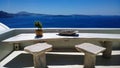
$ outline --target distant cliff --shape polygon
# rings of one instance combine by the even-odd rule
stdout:
[[[15,16],[14,15],[14,14],[9,13],[2,11],[0,11],[0,18],[7,18]]]

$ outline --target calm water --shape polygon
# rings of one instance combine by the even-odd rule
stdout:
[[[68,16],[64,17],[66,16],[61,17],[60,15],[60,17],[58,16],[50,17],[52,16],[47,16],[43,17],[39,16],[20,16],[20,17],[4,18],[0,18],[0,22],[1,22],[7,25],[12,28],[25,28],[34,27],[34,21],[39,21],[37,20],[41,21],[44,28],[50,28],[48,27],[52,28],[56,27],[60,28],[58,27],[63,28],[120,28],[120,16]]]

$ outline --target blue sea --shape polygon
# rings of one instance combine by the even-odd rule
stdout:
[[[43,17],[39,16],[15,16],[17,17],[5,18],[0,18],[0,22],[4,23],[5,24],[11,28],[33,28],[34,26],[34,22],[36,21],[40,21],[42,24],[44,29],[45,28],[120,28],[120,16],[41,16]]]

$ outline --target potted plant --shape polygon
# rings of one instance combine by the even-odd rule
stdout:
[[[40,21],[36,21],[34,24],[36,25],[34,26],[38,28],[35,30],[36,35],[37,39],[38,37],[42,37],[43,36],[42,23]]]

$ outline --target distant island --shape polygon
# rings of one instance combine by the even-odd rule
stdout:
[[[116,15],[109,15],[111,16],[103,15],[76,15],[78,14],[70,15],[57,15],[43,14],[31,13],[23,11],[16,13],[9,13],[4,11],[0,11],[0,18],[8,18],[18,16],[35,16],[48,17],[69,17],[76,18],[81,17],[85,18],[92,17],[112,17],[110,16],[115,17],[120,17],[118,14],[118,16]]]

